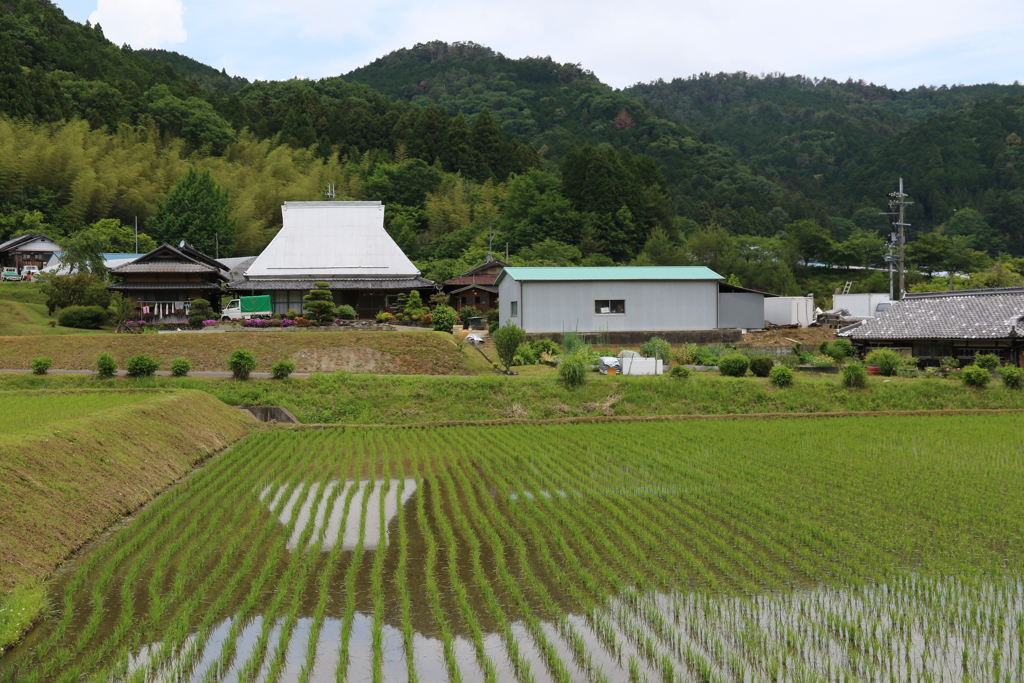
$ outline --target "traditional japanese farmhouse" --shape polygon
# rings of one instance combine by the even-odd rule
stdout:
[[[433,291],[434,282],[424,278],[384,228],[384,205],[375,201],[316,201],[312,202],[285,202],[282,208],[283,227],[266,248],[245,271],[243,277],[228,284],[228,290],[237,296],[271,295],[275,313],[284,313],[291,309],[302,311],[304,298],[318,281],[326,282],[333,293],[335,303],[353,305],[360,318],[371,318],[378,312],[396,303],[399,294],[416,288],[426,294]]]
[[[206,299],[216,313],[221,310],[221,284],[227,281],[225,266],[195,249],[183,241],[177,247],[164,243],[156,249],[127,263],[110,268],[109,274],[119,281],[107,286],[110,290],[120,292],[129,297],[135,302],[137,319],[155,322],[182,322],[187,320],[191,301],[195,299]]]
[[[872,319],[840,329],[836,335],[849,339],[862,353],[877,348],[890,348],[917,359],[924,366],[937,366],[943,357],[954,357],[969,363],[978,352],[997,354],[1003,362],[1021,365],[1024,359],[1024,288],[992,289],[908,294]]]
[[[444,291],[450,295],[450,304],[457,310],[471,306],[483,313],[498,307],[498,289],[495,284],[495,280],[508,264],[498,260],[490,260],[465,273],[444,283]]]
[[[43,270],[55,252],[59,252],[61,248],[52,240],[44,234],[30,232],[8,240],[0,245],[0,267],[16,268],[19,274],[23,274],[25,266],[34,267],[39,271]]]

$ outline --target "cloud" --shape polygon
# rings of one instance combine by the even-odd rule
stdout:
[[[156,48],[186,41],[187,35],[183,22],[184,8],[180,0],[98,0],[97,8],[88,18],[94,24],[98,23],[102,26],[105,36],[116,44],[127,43],[135,48]]]

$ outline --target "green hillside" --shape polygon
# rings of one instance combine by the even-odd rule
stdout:
[[[184,236],[160,232],[157,213],[172,187],[192,168],[207,172],[227,193],[230,222],[219,230],[222,256],[258,253],[279,230],[281,201],[320,199],[331,182],[341,199],[379,200],[387,204],[386,228],[429,277],[443,280],[482,261],[493,229],[497,245],[508,244],[513,262],[521,265],[703,264],[746,285],[781,293],[826,292],[850,279],[859,288],[879,288],[881,274],[848,268],[881,265],[888,225],[878,214],[901,175],[911,195],[911,260],[924,271],[975,272],[974,283],[1008,285],[1024,281],[1014,257],[1024,256],[1024,191],[1018,171],[1024,86],[984,85],[898,91],[861,82],[739,74],[706,75],[615,90],[576,64],[560,64],[547,57],[512,59],[478,44],[431,42],[394,52],[346,75],[313,81],[247,82],[173,52],[115,47],[94,27],[70,21],[50,3],[14,0],[0,16],[0,129],[0,239],[34,229],[59,237],[77,233],[101,219],[138,222],[156,239],[174,241]],[[214,248],[200,235],[189,235],[199,248]],[[934,286],[912,272],[913,286]]]

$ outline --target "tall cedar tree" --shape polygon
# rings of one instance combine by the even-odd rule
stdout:
[[[483,181],[492,177],[499,181],[504,181],[507,177],[511,170],[509,146],[501,129],[494,120],[489,111],[486,107],[478,114],[473,126],[471,134],[471,143],[474,155],[474,175],[478,180]]]
[[[462,172],[464,176],[471,175],[472,170],[473,152],[471,141],[471,132],[462,111],[455,118],[450,120],[446,137],[442,146],[440,154],[443,167],[448,172],[455,173]]]
[[[30,116],[34,115],[34,109],[32,95],[29,83],[18,60],[12,41],[0,32],[0,113],[4,113],[14,118]]]
[[[228,192],[219,188],[208,171],[198,172],[193,167],[185,177],[172,188],[165,201],[160,204],[154,217],[147,222],[147,232],[159,242],[177,243],[183,239],[201,252],[213,256],[217,253],[217,244],[219,238],[219,256],[230,257],[234,250],[236,227],[236,220],[230,218],[228,210]]]
[[[420,112],[415,122],[406,135],[406,144],[408,153],[431,164],[441,155],[448,127],[448,116],[432,103]]]

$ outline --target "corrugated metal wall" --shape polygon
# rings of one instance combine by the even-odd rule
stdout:
[[[762,294],[739,292],[724,292],[719,294],[719,328],[760,329],[764,327],[765,313],[765,298]]]
[[[714,281],[603,281],[517,282],[506,276],[499,286],[501,325],[510,320],[511,301],[519,301],[519,315],[513,321],[528,332],[559,332],[570,330],[585,332],[618,331],[706,330],[718,328],[718,283]],[[625,314],[595,315],[595,300],[625,300]]]

